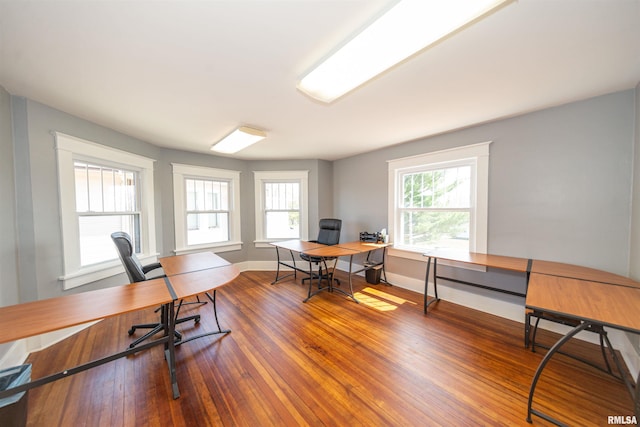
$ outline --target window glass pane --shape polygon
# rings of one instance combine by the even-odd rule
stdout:
[[[135,243],[139,241],[139,218],[137,214],[129,214],[125,215],[105,215],[79,216],[80,248],[81,265],[85,266],[119,258],[110,236],[113,231],[125,231],[131,235],[136,246],[136,252],[140,251],[139,244]]]
[[[265,183],[265,210],[300,210],[300,183],[290,182],[292,183]]]
[[[116,169],[76,161],[74,165],[75,173],[76,212],[133,212],[137,210],[137,202],[138,198],[136,181],[137,177],[135,172]]]
[[[138,191],[138,177],[137,173],[129,171],[120,171],[124,176],[125,181],[123,186],[121,186],[118,190],[122,195],[124,201],[124,205],[123,210],[129,212],[133,212],[138,210],[138,202],[139,198]]]
[[[75,182],[76,212],[87,212],[89,209],[88,180],[87,169],[87,165],[84,163],[74,162]]]
[[[93,165],[88,165],[88,177],[89,199],[89,212],[103,212],[102,199],[102,178],[101,167]]]
[[[299,210],[300,208],[300,183],[289,183],[288,186],[289,196],[288,200],[289,202],[288,209],[292,209]]]
[[[194,245],[208,243],[223,242],[229,240],[229,213],[188,213],[187,218],[188,229],[187,236],[187,245]]]
[[[470,212],[432,211],[403,211],[401,217],[401,244],[418,248],[443,248],[469,250],[469,236]]]
[[[132,236],[138,253],[140,249],[139,217],[136,211],[138,197],[135,172],[122,170],[79,161],[74,161],[75,175],[76,207],[78,215],[80,262],[82,266],[90,265],[118,258],[114,245],[110,238],[110,234],[115,231],[125,231]],[[112,212],[131,212],[131,214],[113,215]],[[105,215],[82,215],[87,213],[105,213]]]
[[[230,240],[229,221],[230,214],[229,209],[229,182],[224,181],[197,179],[185,179],[185,185],[187,204],[187,213],[186,217],[187,227],[187,245],[222,242]],[[225,212],[212,212],[214,211],[227,211]]]
[[[299,221],[300,215],[297,211],[290,212],[282,211],[277,212],[266,212],[266,239],[291,238],[300,238],[300,225]]]
[[[195,180],[195,210],[205,210],[205,190],[204,181],[200,180]]]
[[[189,212],[195,210],[195,180],[191,179],[185,179],[186,197],[186,208]]]
[[[407,208],[469,208],[471,201],[471,179],[470,174],[471,170],[470,166],[463,166],[415,173],[405,174],[402,180],[403,185],[402,192],[402,207]]]
[[[438,198],[438,203],[434,206],[453,208],[468,208],[471,202],[470,195],[470,166],[449,168],[439,171],[438,178],[438,188],[437,192]]]
[[[202,180],[192,179],[185,179],[185,184],[187,204],[187,211],[191,212],[196,211],[229,210],[229,183],[225,181]]]
[[[214,208],[227,211],[230,209],[230,193],[229,191],[230,183],[225,181],[220,181],[222,182],[218,182],[219,186],[219,194],[218,201],[219,205]]]
[[[115,212],[115,194],[114,179],[115,171],[111,169],[102,168],[102,178],[103,200],[103,207],[104,211],[109,212]]]
[[[214,197],[213,182],[211,181],[202,181],[203,183],[204,203],[201,210],[214,210],[214,205],[213,201]]]
[[[268,182],[263,185],[265,185],[265,236],[268,239],[295,238],[300,238],[300,182]]]
[[[127,206],[126,175],[125,171],[119,170],[113,170],[113,192],[114,204],[113,211],[118,212],[122,212],[127,211]]]

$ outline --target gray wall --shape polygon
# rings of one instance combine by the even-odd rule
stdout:
[[[636,280],[640,280],[640,95],[640,83],[636,86],[635,99],[635,123],[634,146],[634,163],[633,176],[632,199],[632,209],[630,231],[629,270],[629,276]],[[640,335],[628,333],[628,337],[640,355]]]
[[[0,304],[5,305],[64,294],[57,278],[62,274],[61,239],[54,140],[50,132],[54,130],[155,159],[156,238],[161,255],[169,255],[174,248],[174,239],[171,162],[237,170],[241,171],[242,250],[220,254],[231,262],[274,261],[276,251],[254,248],[255,231],[253,170],[309,170],[309,236],[316,235],[318,218],[333,216],[343,219],[342,241],[357,239],[359,231],[376,231],[387,226],[387,160],[458,146],[491,140],[489,204],[489,253],[563,261],[639,277],[640,209],[631,210],[633,188],[640,201],[640,185],[632,186],[634,145],[638,146],[638,102],[633,89],[411,142],[333,162],[318,160],[244,161],[161,148],[24,98],[13,97],[0,87],[0,146],[3,238],[0,266]],[[387,268],[390,273],[420,279],[424,273],[424,263],[391,257]],[[127,279],[122,275],[71,290],[75,292],[125,283]],[[489,272],[483,280],[516,284],[521,279],[497,272]]]
[[[2,136],[2,157],[9,167],[2,170],[9,179],[3,180],[2,189],[8,192],[6,200],[15,201],[15,207],[8,205],[2,209],[3,215],[11,216],[2,222],[6,226],[17,224],[13,216],[17,211],[18,227],[17,244],[7,244],[6,250],[19,257],[20,274],[2,286],[3,293],[20,291],[20,295],[7,299],[7,304],[46,298],[126,283],[127,279],[123,274],[64,292],[58,278],[63,274],[62,237],[59,214],[57,168],[52,131],[57,131],[154,159],[154,176],[156,211],[156,232],[157,248],[161,255],[170,255],[175,248],[172,163],[179,163],[240,171],[243,250],[220,253],[222,257],[234,263],[275,259],[275,250],[254,248],[255,233],[254,170],[309,170],[309,215],[311,235],[317,234],[318,218],[332,215],[332,163],[322,160],[244,161],[211,155],[161,148],[70,115],[34,101],[19,97],[12,97],[2,89],[0,117],[14,126],[15,133],[8,132]],[[15,165],[16,193],[13,184],[12,150],[16,150]],[[11,257],[4,257],[5,262],[10,263]],[[2,128],[11,130],[10,125]]]
[[[629,273],[629,239],[634,130],[636,119],[634,90],[629,90],[403,144],[334,162],[315,160],[287,161],[245,161],[160,148],[29,100],[2,93],[3,109],[0,115],[5,122],[12,119],[13,129],[2,133],[4,162],[12,157],[11,137],[14,142],[17,197],[13,197],[11,180],[3,180],[2,191],[9,191],[6,200],[14,200],[18,219],[17,233],[19,264],[19,301],[52,297],[63,293],[57,278],[62,274],[61,241],[55,155],[51,131],[55,130],[156,159],[156,221],[158,248],[162,255],[169,255],[174,246],[171,162],[241,170],[243,250],[221,254],[232,262],[274,260],[274,251],[253,248],[255,232],[253,170],[309,170],[310,236],[316,235],[318,218],[333,216],[343,219],[342,241],[357,239],[359,231],[376,231],[387,226],[387,160],[458,146],[491,140],[489,219],[489,249],[491,253],[556,260],[599,268],[621,274]],[[390,272],[417,278],[423,274],[423,264],[393,258],[388,266]],[[79,288],[78,291],[122,283],[122,276]],[[12,301],[17,300],[10,284],[1,291]],[[12,208],[2,211],[12,224]],[[2,171],[11,179],[10,168]]]
[[[359,231],[375,231],[387,226],[387,160],[492,140],[490,148],[488,253],[552,260],[588,266],[627,275],[628,261],[634,130],[634,90],[629,90],[452,132],[384,149],[334,162],[334,206],[336,215],[345,221],[344,235],[354,239]],[[424,263],[390,259],[389,269],[403,275],[419,278],[424,274]]]
[[[13,158],[13,139],[11,121],[11,96],[0,86],[0,153],[0,198],[2,205],[0,212],[0,259],[0,306],[14,304],[19,301],[18,288],[17,249],[17,241],[15,207],[15,188]]]
[[[19,253],[21,302],[58,296],[63,293],[62,286],[58,279],[63,274],[62,237],[59,213],[57,167],[53,131],[58,131],[151,158],[157,159],[161,150],[154,146],[24,98],[12,97],[13,107],[14,142],[16,156],[15,166],[17,187],[17,204],[19,237],[18,241]],[[124,283],[122,275],[65,292],[71,293]],[[162,213],[158,208],[156,227],[158,247],[162,248]],[[156,203],[161,207],[163,194],[155,173]]]
[[[13,160],[13,136],[11,122],[11,96],[0,86],[0,201],[2,207],[0,211],[0,260],[0,306],[12,305],[19,302],[17,251],[16,209],[15,204],[16,199]],[[12,343],[0,344],[0,360],[4,356]],[[7,324],[2,327],[9,327]]]
[[[640,83],[636,86],[635,107],[635,124],[634,147],[634,165],[633,176],[632,199],[632,207],[630,239],[629,264],[629,275],[635,280],[640,280],[640,95]]]

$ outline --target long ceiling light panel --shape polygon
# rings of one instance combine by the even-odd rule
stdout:
[[[228,154],[237,152],[267,137],[265,132],[261,130],[243,126],[236,129],[231,133],[211,147],[210,150]]]
[[[304,77],[298,82],[298,89],[315,99],[329,103],[349,92],[386,70],[503,4],[513,0],[402,0]]]

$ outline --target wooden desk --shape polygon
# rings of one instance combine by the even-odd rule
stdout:
[[[321,287],[322,275],[318,273],[318,287],[316,291],[312,292],[313,277],[312,264],[312,259],[309,260],[309,287],[308,296],[302,302],[306,302],[312,297],[323,291],[331,292],[336,291],[350,297],[355,303],[360,303],[354,296],[351,276],[351,268],[353,255],[358,254],[358,251],[337,245],[327,246],[326,245],[321,247],[304,251],[304,254],[317,259],[323,264],[327,275],[327,286]],[[337,258],[343,256],[350,256],[349,283],[349,292],[342,290],[344,289],[334,287],[333,284],[335,270],[337,263]],[[332,267],[328,268],[327,261],[333,259],[334,261]]]
[[[299,271],[305,274],[309,274],[309,270],[299,268],[296,264],[294,253],[302,253],[306,251],[326,246],[322,244],[295,239],[293,240],[280,241],[269,243],[276,248],[277,264],[276,279],[270,284],[273,284],[292,276],[297,279],[297,272]],[[280,253],[280,249],[286,250],[290,253],[291,262],[284,261]],[[280,265],[293,269],[293,272],[280,277]]]
[[[426,315],[429,304],[438,301],[437,290],[437,278],[452,280],[438,275],[436,270],[438,259],[465,263],[526,273],[527,289],[525,294],[513,293],[526,298],[525,307],[535,313],[547,313],[565,318],[573,319],[577,325],[556,343],[547,353],[541,362],[532,381],[529,397],[527,421],[531,422],[531,414],[536,415],[556,424],[562,424],[557,420],[531,407],[537,382],[545,366],[549,360],[565,343],[579,332],[586,329],[600,330],[603,326],[640,334],[640,317],[637,312],[640,305],[640,283],[626,277],[595,269],[550,261],[526,259],[486,254],[439,251],[431,251],[424,254],[428,258],[425,282],[424,309]],[[636,417],[640,418],[639,392],[635,391],[627,377],[622,376],[634,402]],[[428,300],[427,295],[431,263],[434,268],[434,284],[435,298]],[[621,363],[605,334],[603,338],[619,371],[623,372]],[[504,290],[457,280],[452,281],[502,292],[511,293]],[[529,322],[528,317],[525,326],[525,346],[528,346]],[[640,373],[636,383],[640,383]]]
[[[350,270],[349,274],[357,274],[364,271],[376,268],[380,266],[382,270],[381,281],[390,284],[387,279],[385,267],[386,251],[388,247],[392,245],[392,243],[379,243],[369,242],[353,241],[355,242],[339,243],[338,246],[356,251],[359,253],[364,253],[368,254],[364,263],[364,267],[356,271],[351,272],[352,263],[350,261]],[[380,261],[374,261],[371,259],[371,255],[378,250],[382,250],[382,256]]]
[[[439,276],[437,272],[437,263],[438,259],[463,263],[524,273],[528,276],[532,265],[532,260],[523,258],[468,252],[463,252],[435,250],[422,254],[428,258],[425,279],[425,285],[423,305],[423,310],[426,315],[428,306],[439,300],[437,292],[437,280],[438,278],[485,289],[525,297],[526,293],[524,294],[479,284],[458,280],[443,276]],[[428,300],[428,286],[431,266],[433,264],[434,299]]]
[[[532,273],[537,273],[562,277],[581,279],[595,282],[599,282],[634,287],[640,287],[640,283],[633,280],[627,277],[591,268],[568,264],[542,260],[533,260],[531,270]]]
[[[166,326],[164,336],[149,342],[100,359],[89,362],[0,392],[0,399],[42,385],[46,384],[158,345],[164,345],[166,358],[169,369],[174,398],[179,397],[175,365],[175,301],[190,296],[205,293],[211,298],[208,292],[229,283],[239,274],[239,270],[213,253],[207,255],[193,254],[161,259],[161,264],[167,265],[169,272],[174,274],[166,277],[131,284],[9,306],[0,308],[0,324],[12,326],[0,328],[0,343],[8,342],[142,309],[161,306],[162,313],[161,317]],[[188,339],[190,340],[212,334],[208,333]],[[195,267],[199,268],[191,273],[189,269]],[[213,333],[225,333],[221,331]]]
[[[0,308],[0,324],[5,326],[0,329],[0,343],[11,342],[20,339],[45,333],[138,310],[161,305],[171,301],[171,296],[162,278],[142,282],[70,295],[24,303]]]
[[[276,242],[270,243],[276,248],[278,265],[276,274],[276,278],[272,284],[292,275],[296,278],[296,272],[300,271],[312,277],[312,264],[310,260],[309,265],[309,270],[305,270],[298,267],[295,263],[295,258],[293,252],[302,253],[317,258],[321,259],[325,266],[325,271],[329,272],[326,260],[345,256],[349,256],[349,270],[348,274],[349,282],[349,292],[334,287],[331,279],[328,280],[328,285],[324,287],[320,287],[320,280],[319,278],[318,289],[312,293],[312,279],[310,279],[310,285],[308,295],[304,302],[308,301],[311,297],[322,291],[326,290],[330,292],[337,291],[344,294],[349,297],[357,303],[360,303],[354,296],[352,279],[352,275],[370,269],[380,266],[384,274],[384,280],[386,283],[386,273],[384,269],[384,263],[386,256],[386,248],[391,245],[390,243],[382,244],[356,241],[343,243],[339,243],[335,245],[324,245],[311,242],[296,240],[289,240],[287,241]],[[353,271],[353,255],[367,253],[367,261],[365,266],[357,271]],[[381,249],[383,250],[382,260],[377,262],[369,262],[371,253]],[[280,254],[280,249],[289,250],[293,264],[283,261]],[[280,277],[280,264],[293,269],[294,273]],[[335,262],[331,268],[330,278],[335,271],[336,264]]]
[[[536,273],[531,273],[525,305],[528,309],[537,310],[575,319],[579,324],[552,346],[539,365],[532,381],[529,395],[527,421],[532,422],[531,416],[536,415],[560,426],[560,422],[541,412],[532,408],[533,398],[538,380],[544,368],[550,359],[565,343],[579,332],[592,326],[604,326],[634,333],[640,334],[640,317],[637,312],[640,305],[640,287],[585,280],[567,277]],[[624,374],[622,376],[634,402],[636,418],[640,418],[640,410],[639,391],[635,389]],[[605,334],[608,349],[619,371],[624,372],[620,361]],[[636,383],[640,385],[640,372]],[[601,279],[600,273],[594,276]]]
[[[201,252],[182,255],[163,257],[159,259],[166,276],[174,276],[180,274],[188,273],[231,265],[229,262],[211,252]]]

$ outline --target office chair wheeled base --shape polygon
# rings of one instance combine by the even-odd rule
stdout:
[[[140,337],[130,344],[128,348],[133,348],[142,342],[150,338],[156,334],[165,330],[164,322],[158,323],[134,325],[128,330],[128,335],[130,336],[134,334],[136,329],[152,329],[144,335]],[[200,315],[194,315],[182,318],[181,318],[176,321],[176,325],[187,321],[194,320],[194,324],[200,323]],[[174,335],[177,345],[182,339],[182,334],[179,332],[174,330]],[[176,318],[180,307],[182,302],[178,305],[178,309],[176,312]]]

